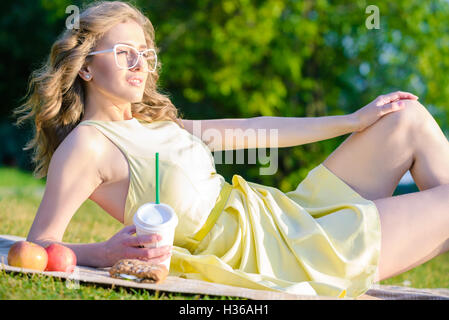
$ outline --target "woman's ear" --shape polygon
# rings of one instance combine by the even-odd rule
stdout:
[[[79,72],[79,76],[84,80],[86,81],[90,81],[92,79],[92,75],[88,66],[83,66]]]

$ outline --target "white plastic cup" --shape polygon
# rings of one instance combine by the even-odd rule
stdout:
[[[136,236],[152,234],[159,234],[162,238],[158,243],[145,244],[144,246],[149,248],[156,247],[161,247],[167,245],[172,245],[174,240],[175,229],[178,223],[178,218],[174,210],[168,205],[163,203],[157,204],[151,202],[141,205],[134,215],[133,220],[136,227]],[[161,263],[166,266],[168,271],[170,269],[171,255]]]

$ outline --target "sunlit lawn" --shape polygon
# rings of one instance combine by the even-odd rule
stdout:
[[[140,299],[228,299],[226,297],[178,294],[148,290],[105,286],[82,283],[79,289],[68,288],[64,280],[37,274],[33,275],[18,273],[7,273],[2,271],[0,275],[0,299]],[[7,234],[26,237],[30,228],[41,199],[44,188],[44,182],[37,180],[27,173],[15,169],[0,167],[0,234]],[[64,236],[63,242],[85,243],[105,241],[122,228],[123,226],[92,201],[87,200],[76,213],[72,219]],[[417,288],[449,288],[449,255],[445,254],[430,261],[423,265],[401,275],[382,282],[381,284],[408,285]]]

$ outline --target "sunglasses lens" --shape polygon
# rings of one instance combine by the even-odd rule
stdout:
[[[133,68],[138,66],[144,70],[142,71],[152,71],[156,68],[157,58],[155,52],[152,50],[146,50],[142,52],[142,57],[139,61],[139,52],[135,49],[129,46],[121,45],[117,45],[115,52],[117,60],[119,66],[124,69],[128,69]]]

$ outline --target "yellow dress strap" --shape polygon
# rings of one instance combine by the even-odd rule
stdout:
[[[189,242],[184,246],[192,253],[194,252],[198,245],[203,239],[210,231],[215,224],[224,208],[226,204],[232,189],[232,185],[225,181],[225,182],[221,190],[214,207],[211,211],[205,223],[201,229],[193,236],[186,238]]]

